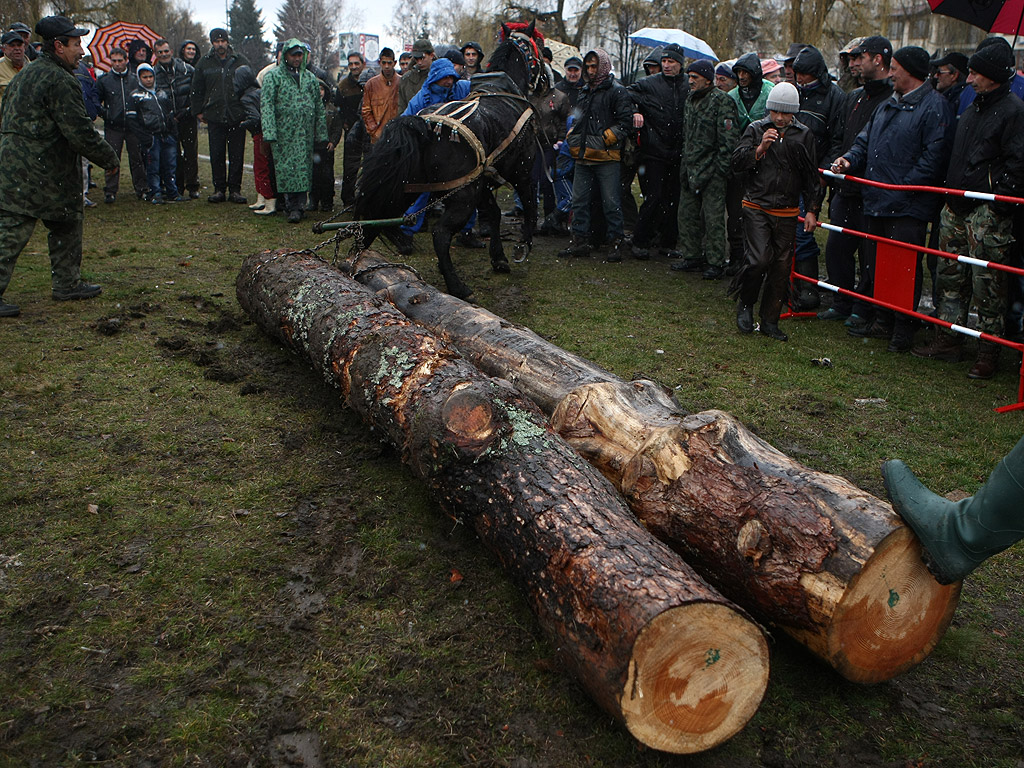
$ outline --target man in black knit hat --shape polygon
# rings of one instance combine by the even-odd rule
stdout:
[[[1000,42],[981,45],[969,61],[968,82],[977,94],[971,106],[959,118],[946,179],[946,187],[1013,196],[1024,195],[1024,103],[1010,92],[1015,70],[1014,54],[1006,41],[998,38]],[[942,212],[941,250],[1001,264],[1008,262],[1013,236],[1014,205],[949,196]],[[972,296],[979,317],[978,330],[997,336],[1003,334],[1007,297],[1006,273],[943,259],[938,268],[939,295],[938,318],[966,326]],[[915,356],[947,361],[959,361],[961,354],[961,336],[939,327],[930,343],[913,349]],[[982,341],[969,378],[990,379],[997,369],[1000,346]]]

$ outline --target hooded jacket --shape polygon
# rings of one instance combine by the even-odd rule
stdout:
[[[127,129],[126,114],[128,110],[129,95],[138,88],[139,84],[135,75],[127,66],[124,72],[118,73],[112,70],[100,76],[97,81],[97,93],[103,109],[102,113],[105,125],[122,131]]]
[[[298,193],[310,191],[312,182],[312,161],[314,142],[327,142],[325,113],[318,80],[307,68],[308,52],[299,40],[293,38],[285,42],[282,48],[279,63],[264,76],[261,97],[263,140],[272,145],[277,191],[283,193]],[[297,47],[303,48],[303,57],[297,70],[290,69],[287,64],[287,52]]]
[[[899,101],[891,97],[876,109],[864,129],[844,156],[851,164],[851,174],[890,184],[936,186],[941,184],[945,174],[955,121],[952,109],[948,102],[926,82]],[[895,217],[908,216],[929,222],[939,209],[940,201],[936,195],[882,189],[866,186],[861,191],[865,214],[878,217]]]
[[[202,115],[207,122],[236,125],[241,121],[242,111],[240,101],[234,96],[233,72],[240,66],[250,64],[244,56],[234,53],[229,47],[226,59],[220,59],[212,47],[209,52],[200,59],[194,71],[190,99],[190,110],[193,115]]]
[[[816,78],[816,82],[807,86],[797,86],[800,96],[800,111],[797,118],[812,131],[818,143],[818,158],[820,162],[836,155],[836,150],[842,135],[841,125],[842,107],[847,95],[832,79],[822,55],[819,50],[812,46],[805,46],[797,55],[794,61],[794,70],[811,74]]]
[[[466,49],[470,48],[476,51],[478,56],[478,61],[476,65],[472,66],[467,64],[465,67],[465,75],[467,79],[473,75],[483,72],[484,60],[483,50],[479,44],[475,42],[469,42],[460,49],[460,52],[464,54]]]
[[[194,68],[196,67],[201,58],[201,50],[197,42],[190,39],[186,39],[179,48],[178,57],[180,59]],[[185,48],[189,43],[196,47],[196,55],[190,60],[185,54]]]
[[[767,116],[767,99],[773,86],[771,82],[763,79],[763,73],[759,58],[756,53],[748,53],[738,58],[731,68],[737,73],[741,70],[749,73],[752,79],[750,85],[746,87],[739,85],[727,93],[736,102],[739,121],[739,129],[741,133],[752,123]]]
[[[689,91],[688,77],[682,73],[674,77],[668,76],[662,72],[639,80],[627,88],[637,111],[643,115],[644,124],[640,131],[637,150],[641,156],[678,163],[682,150],[683,116],[684,107]]]
[[[987,94],[979,95],[958,120],[946,181],[946,187],[1016,196],[1024,195],[1024,103],[1011,92],[1011,80]],[[948,197],[947,204],[958,215],[965,216],[982,202],[958,197]],[[993,203],[993,208],[1001,214],[1012,214],[1016,206]]]
[[[470,91],[470,81],[460,79],[451,60],[443,57],[433,60],[426,79],[421,87],[419,92],[413,96],[402,115],[415,115],[428,106],[441,103],[463,99]],[[456,78],[451,87],[443,87],[438,81],[449,76]]]
[[[585,163],[620,162],[624,143],[632,129],[633,102],[625,88],[617,82],[611,74],[611,63],[608,54],[603,49],[594,49],[587,53],[584,60],[595,54],[598,60],[598,69],[594,80],[586,83],[580,93],[574,114],[578,117],[569,131],[566,139],[572,156],[576,161]]]
[[[173,118],[173,107],[170,92],[145,87],[140,80],[138,86],[129,96],[128,111],[126,116],[129,127],[138,139],[141,148],[148,148],[152,142],[153,136],[176,135],[176,124]],[[140,69],[154,70],[151,65],[140,63]]]
[[[146,63],[148,64],[152,62],[152,50],[148,43],[140,39],[135,39],[130,42],[127,50],[129,69],[135,74],[140,63]],[[145,59],[141,62],[135,60],[135,53],[140,50],[145,50]]]
[[[241,127],[247,130],[253,135],[262,134],[261,97],[261,89],[255,74],[249,65],[242,65],[235,70],[233,81],[235,94],[242,106],[243,112]]]

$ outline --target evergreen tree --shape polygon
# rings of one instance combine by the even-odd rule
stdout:
[[[260,9],[256,7],[255,0],[233,0],[228,17],[230,30],[229,35],[232,48],[246,58],[256,72],[270,62],[269,43],[263,39],[263,22]]]

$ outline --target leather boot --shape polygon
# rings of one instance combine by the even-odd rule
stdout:
[[[997,369],[1001,349],[999,345],[993,343],[981,341],[979,345],[978,355],[974,364],[967,374],[970,379],[989,379],[993,377]],[[1022,500],[1022,506],[1024,506],[1024,500]]]
[[[573,235],[570,240],[569,246],[558,252],[557,256],[561,258],[578,257],[586,257],[590,256],[591,248],[585,236],[583,237]]]
[[[762,321],[759,325],[758,330],[760,333],[778,341],[784,342],[788,341],[788,335],[782,331],[776,323],[770,323]]]
[[[939,583],[948,584],[961,580],[988,558],[1006,549],[1024,536],[1024,437],[993,470],[988,480],[974,496],[958,502],[952,502],[929,491],[901,460],[886,461],[882,468],[884,482],[894,507],[920,539],[925,550],[924,561]]]
[[[932,339],[926,344],[914,347],[911,351],[913,355],[917,357],[952,362],[959,362],[962,354],[961,347],[961,341],[958,335],[948,333],[937,329]]]

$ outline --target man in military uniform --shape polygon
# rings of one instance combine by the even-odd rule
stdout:
[[[422,38],[415,41],[412,50],[412,64],[408,70],[403,70],[398,93],[398,114],[400,115],[404,112],[410,101],[419,91],[426,80],[435,57],[434,49],[428,38]]]
[[[60,15],[40,19],[35,32],[44,39],[41,56],[14,79],[7,90],[0,113],[0,317],[17,316],[20,308],[2,299],[18,257],[30,238],[38,218],[47,226],[52,275],[52,299],[61,301],[99,296],[101,287],[81,281],[83,206],[81,155],[102,167],[113,170],[120,163],[112,148],[94,129],[84,107],[81,89],[73,72],[84,54],[80,36],[88,33]]]
[[[684,106],[681,187],[678,218],[682,260],[672,263],[672,269],[687,271],[702,271],[704,279],[712,280],[724,277],[726,258],[726,223],[725,218],[726,184],[732,153],[739,137],[737,104],[728,94],[714,87],[714,69],[710,61],[701,58],[688,66],[690,94]]]

